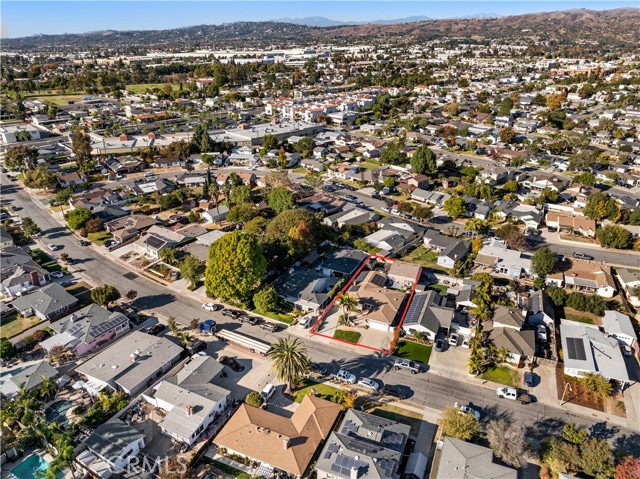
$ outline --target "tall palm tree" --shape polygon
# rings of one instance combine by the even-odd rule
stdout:
[[[189,345],[191,343],[192,339],[188,332],[179,332],[178,335],[182,343],[185,347]]]
[[[345,293],[345,294],[341,295],[338,301],[339,305],[343,308],[345,320],[348,325],[350,323],[349,312],[356,310],[358,303],[356,299],[352,297]]]
[[[474,233],[474,236],[479,233],[479,232],[482,227],[482,222],[483,221],[478,218],[473,217],[468,220],[467,221],[464,226],[465,231]]]
[[[290,336],[286,338],[279,338],[268,355],[271,361],[271,367],[278,379],[285,382],[286,387],[284,392],[288,395],[291,391],[291,386],[299,381],[309,369],[310,365],[310,360],[306,349],[299,338],[291,338]]]
[[[177,259],[177,250],[174,248],[165,248],[160,251],[160,253],[161,259],[171,265],[174,265]]]

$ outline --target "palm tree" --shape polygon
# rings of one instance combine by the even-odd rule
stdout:
[[[341,295],[338,301],[339,305],[343,308],[345,321],[347,325],[351,323],[349,316],[349,312],[356,310],[358,303],[356,299],[352,297],[345,293],[345,294]]]
[[[178,335],[182,343],[185,347],[189,345],[191,343],[192,339],[188,332],[179,332]]]
[[[44,376],[41,377],[42,381],[39,391],[40,397],[44,399],[48,399],[54,396],[58,389],[58,385],[54,379]]]
[[[308,370],[310,366],[310,360],[306,349],[299,338],[292,339],[290,336],[286,338],[279,338],[268,355],[271,361],[271,367],[278,379],[285,382],[285,394],[290,394],[292,385],[298,382]]]
[[[465,224],[464,228],[466,232],[467,231],[474,233],[474,237],[477,234],[482,234],[486,229],[486,225],[484,221],[478,218],[473,217],[469,219]]]
[[[218,220],[220,218],[219,207],[219,199],[220,191],[221,193],[220,187],[216,180],[214,179],[211,183],[209,187],[209,193],[216,206]]]
[[[160,251],[160,255],[163,261],[164,261],[171,265],[174,265],[177,259],[177,250],[174,248],[165,248]]]

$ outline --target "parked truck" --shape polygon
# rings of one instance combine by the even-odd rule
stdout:
[[[523,404],[528,404],[533,402],[533,398],[525,391],[521,391],[515,388],[505,387],[501,387],[496,389],[497,397],[520,401]]]

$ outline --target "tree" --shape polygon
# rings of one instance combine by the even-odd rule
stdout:
[[[37,148],[32,147],[25,145],[16,145],[7,149],[4,161],[4,166],[8,169],[12,170],[19,169],[22,171],[27,170],[32,170],[36,168],[39,154]]]
[[[310,137],[304,137],[292,145],[295,151],[301,154],[303,158],[310,156],[313,151],[315,147],[315,141]]]
[[[211,297],[217,297],[225,301],[240,301],[249,299],[251,293],[255,290],[266,271],[266,260],[261,246],[253,236],[241,231],[235,231],[216,240],[210,247],[207,267],[205,274],[205,283],[207,295]]]
[[[85,225],[84,227],[88,233],[95,233],[99,232],[103,230],[103,220],[99,218],[93,218],[89,220],[88,220]]]
[[[504,183],[502,190],[505,192],[512,193],[513,193],[517,192],[519,188],[518,182],[515,180],[510,180]]]
[[[234,204],[251,203],[251,187],[248,185],[239,185],[241,186],[236,186],[231,189],[230,196],[230,201]]]
[[[396,186],[396,182],[394,178],[390,176],[388,176],[384,178],[383,182],[383,186],[389,188],[393,188]]]
[[[610,197],[605,193],[601,192],[597,192],[590,196],[584,209],[585,216],[596,221],[601,221],[604,219],[609,219],[613,221],[617,218],[620,212],[618,207],[614,198]]]
[[[185,331],[179,331],[177,335],[181,342],[184,347],[187,347],[192,341],[192,339],[189,333]]]
[[[267,285],[258,291],[254,294],[253,299],[254,305],[258,311],[265,313],[269,312],[274,311],[277,306],[279,296],[275,288],[271,285]]]
[[[500,102],[499,113],[502,115],[510,115],[511,111],[513,107],[513,101],[510,97],[506,97]]]
[[[343,308],[345,324],[351,324],[349,313],[356,310],[358,303],[356,299],[344,292],[340,297],[337,303]]]
[[[38,389],[38,395],[43,399],[50,399],[54,396],[58,389],[58,385],[56,381],[52,378],[43,375],[41,378],[41,384]]]
[[[389,142],[382,148],[381,155],[381,162],[386,164],[398,165],[406,163],[406,155],[402,149],[400,142],[395,140]]]
[[[285,394],[290,394],[292,386],[302,379],[310,367],[310,361],[306,349],[299,338],[295,338],[288,337],[278,339],[269,353],[268,356],[271,361],[271,367],[277,378],[285,383]]]
[[[174,316],[169,316],[167,319],[167,325],[170,331],[173,335],[177,335],[179,332],[176,319]]]
[[[272,209],[278,213],[280,213],[286,210],[292,209],[295,204],[295,200],[293,195],[291,191],[285,188],[281,187],[272,188],[267,197],[267,202]]]
[[[577,427],[574,423],[569,423],[564,425],[562,431],[562,435],[563,439],[572,444],[579,445],[583,444],[589,436],[587,429]]]
[[[414,174],[432,174],[437,171],[436,156],[434,152],[425,146],[419,146],[414,153],[410,161]]]
[[[576,471],[580,464],[580,455],[577,446],[565,442],[555,437],[553,437],[544,443],[542,450],[541,457],[542,464],[546,465],[550,470],[553,477],[557,477],[561,473],[568,473]]]
[[[191,284],[191,289],[195,289],[203,277],[206,269],[206,263],[193,256],[188,256],[180,263],[180,275]]]
[[[614,225],[608,225],[597,229],[596,236],[602,247],[609,248],[626,249],[631,245],[632,239],[631,233],[626,229],[620,226]]]
[[[118,300],[121,296],[119,290],[113,286],[109,285],[103,285],[95,288],[91,290],[91,298],[93,302],[101,306],[108,307],[111,302]]]
[[[170,265],[174,265],[177,261],[178,250],[175,248],[164,248],[160,250],[160,256],[162,260],[166,263]]]
[[[313,214],[306,210],[300,209],[292,209],[284,211],[271,220],[268,224],[266,230],[266,240],[273,245],[280,245],[281,248],[286,248],[289,259],[298,259],[309,253],[319,242],[319,236],[321,229],[318,220]]]
[[[89,136],[83,132],[76,132],[71,137],[71,145],[78,167],[81,171],[85,171],[93,166],[91,160],[91,141]]]
[[[562,288],[556,286],[552,286],[547,288],[546,292],[552,301],[556,306],[563,306],[567,299],[567,295],[566,291]]]
[[[475,234],[484,234],[488,228],[487,227],[486,223],[482,220],[478,218],[471,218],[465,223],[464,227],[465,231],[471,232]]]
[[[457,218],[463,215],[466,211],[466,205],[464,199],[459,197],[454,197],[447,199],[444,203],[443,208],[451,218]]]
[[[500,238],[506,243],[509,248],[513,249],[520,250],[524,247],[525,243],[524,235],[520,227],[516,225],[512,224],[505,224],[496,230],[496,235]]]
[[[310,173],[305,176],[304,179],[305,184],[306,184],[314,188],[318,188],[322,186],[324,182],[324,180],[322,176],[318,173]]]
[[[269,134],[265,134],[263,138],[263,148],[267,151],[269,151],[277,148],[278,146],[278,142],[277,138],[273,135]]]
[[[596,183],[596,177],[593,173],[589,172],[584,172],[582,173],[577,175],[573,178],[573,182],[576,183],[580,183],[585,185],[594,186]]]
[[[547,97],[546,102],[546,106],[548,110],[553,111],[558,109],[562,107],[563,98],[561,95],[557,94],[552,94],[548,96]]]
[[[536,250],[531,257],[531,263],[533,272],[538,276],[543,277],[553,272],[556,264],[556,255],[546,246]]]
[[[248,222],[260,214],[258,211],[251,203],[241,203],[231,207],[227,216],[226,221],[233,223],[244,223]]]
[[[474,438],[478,434],[480,427],[479,421],[470,414],[464,413],[454,406],[443,410],[442,421],[442,431],[445,436],[456,438],[464,441],[468,441]]]
[[[514,142],[516,138],[516,132],[510,127],[504,127],[499,133],[500,141],[506,144],[509,144]]]
[[[415,218],[423,219],[421,220],[426,220],[432,217],[432,209],[428,207],[424,206],[416,206],[414,210],[413,215]]]
[[[67,213],[67,221],[69,228],[73,230],[77,230],[84,227],[87,223],[92,217],[92,212],[87,208],[79,207],[72,210]]]
[[[133,302],[136,298],[138,296],[138,292],[135,290],[130,290],[126,293],[125,297],[130,301]]]
[[[610,397],[613,393],[613,388],[610,381],[600,374],[596,373],[588,372],[582,376],[581,380],[586,389],[599,395],[603,397]]]
[[[259,392],[253,391],[249,393],[248,393],[246,397],[244,402],[249,405],[254,407],[259,408],[261,407],[263,403],[263,399]]]
[[[619,463],[615,470],[614,479],[640,479],[640,459],[636,458],[632,456],[627,456]]]
[[[522,428],[514,423],[505,419],[497,419],[489,422],[487,426],[487,438],[491,448],[497,457],[507,464],[518,469],[522,468],[527,464],[529,456],[529,448],[524,438],[525,434]]]
[[[9,340],[5,338],[0,338],[0,359],[8,359],[12,357],[15,353],[15,348],[13,344]]]
[[[44,167],[38,167],[24,172],[24,183],[28,188],[49,190],[57,184],[57,178],[53,172]]]
[[[597,479],[604,479],[611,478],[615,471],[613,452],[611,447],[605,439],[591,437],[580,445],[581,458],[580,465],[584,473]]]
[[[41,233],[41,228],[35,223],[31,217],[24,217],[22,220],[21,228],[24,235],[28,238],[34,237]]]

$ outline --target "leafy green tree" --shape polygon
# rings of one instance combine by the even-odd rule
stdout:
[[[93,302],[101,306],[108,307],[111,302],[118,300],[121,296],[119,290],[113,286],[109,285],[103,285],[95,288],[91,290],[91,298]]]
[[[174,193],[170,193],[164,195],[159,198],[158,203],[163,210],[168,210],[180,207],[182,204],[180,197]]]
[[[287,337],[278,339],[269,353],[268,356],[271,361],[271,367],[277,379],[285,382],[285,394],[289,394],[293,385],[298,383],[305,375],[310,367],[310,360],[306,349],[299,338],[295,338]]]
[[[311,155],[315,146],[315,141],[310,137],[304,137],[296,142],[293,146],[294,150],[299,153],[305,158]]]
[[[178,335],[179,331],[176,319],[174,316],[169,316],[167,319],[167,325],[170,331],[173,335]]]
[[[406,163],[406,156],[399,141],[394,140],[389,142],[382,148],[381,153],[381,162],[385,164],[399,165]]]
[[[290,259],[298,259],[307,254],[316,247],[320,240],[321,227],[317,219],[313,214],[306,210],[297,209],[286,210],[279,214],[268,223],[266,230],[266,240],[272,243],[277,243],[286,249]]]
[[[351,312],[356,310],[358,305],[358,301],[353,297],[346,293],[344,293],[339,297],[338,303],[343,310],[344,324],[350,324],[351,320],[349,314]]]
[[[24,235],[28,238],[34,237],[41,233],[41,228],[35,223],[31,217],[24,217],[22,220],[21,228]]]
[[[15,348],[13,344],[9,340],[5,338],[0,338],[0,358],[4,359],[8,359],[12,357],[15,353]]]
[[[585,185],[594,186],[596,183],[596,177],[593,173],[589,172],[584,172],[582,173],[577,175],[573,178],[573,182],[576,183],[580,183]]]
[[[515,180],[509,180],[502,187],[503,191],[510,193],[514,193],[518,191],[519,187],[518,182]]]
[[[569,423],[564,425],[562,431],[562,435],[563,439],[572,444],[579,445],[583,444],[589,436],[588,432],[586,429],[578,427],[573,423]]]
[[[25,145],[17,145],[8,148],[5,155],[4,164],[6,168],[11,170],[20,169],[21,171],[28,170],[32,170],[37,167],[38,153],[37,148],[32,147]]]
[[[563,306],[567,299],[567,294],[565,290],[561,288],[554,286],[550,286],[552,287],[547,288],[546,292],[552,301],[556,306]]]
[[[263,138],[263,148],[267,151],[273,150],[278,148],[278,142],[277,138],[273,135],[269,134],[265,134]]]
[[[580,447],[581,457],[580,465],[584,473],[597,479],[608,479],[614,476],[615,466],[613,452],[611,447],[605,439],[591,437],[583,442]]]
[[[632,239],[631,233],[626,229],[620,226],[614,225],[607,225],[597,230],[596,236],[602,247],[609,248],[626,249],[631,245]]]
[[[39,167],[24,172],[24,183],[28,188],[49,190],[57,184],[57,179],[53,172],[44,167]]]
[[[490,421],[487,427],[487,438],[491,448],[497,457],[507,464],[515,468],[520,469],[524,467],[527,463],[530,455],[529,447],[524,439],[525,434],[521,426],[502,418]]]
[[[191,288],[195,289],[203,277],[206,269],[206,263],[193,256],[188,256],[180,263],[180,275],[191,284]]]
[[[589,372],[584,374],[581,380],[586,389],[599,395],[603,397],[610,397],[613,393],[613,388],[610,381],[600,374],[594,373]]]
[[[77,230],[84,227],[87,223],[92,217],[92,212],[88,208],[80,207],[72,210],[67,213],[67,221],[69,228],[73,230]]]
[[[614,198],[610,197],[605,193],[601,192],[597,192],[590,196],[584,209],[585,216],[596,221],[601,221],[604,219],[609,219],[613,221],[619,216],[620,212],[618,207]]]
[[[233,204],[251,203],[251,187],[248,185],[240,185],[238,186],[234,186],[231,190],[230,195],[230,199]]]
[[[178,257],[178,250],[175,248],[164,248],[160,250],[160,258],[166,263],[172,266],[176,264]]]
[[[293,208],[295,204],[295,200],[293,195],[291,191],[285,188],[281,187],[272,188],[267,197],[267,202],[272,209],[278,213],[288,210]]]
[[[262,277],[266,271],[266,260],[261,246],[253,236],[241,231],[235,231],[216,240],[210,247],[208,262],[205,274],[205,283],[207,295],[211,297],[216,297],[226,301],[246,301],[259,284]]]
[[[253,391],[249,393],[248,393],[246,397],[244,402],[249,405],[254,407],[259,408],[261,407],[263,403],[263,399],[259,392],[255,392],[257,391]]]
[[[445,436],[456,438],[464,441],[468,441],[472,439],[479,433],[480,427],[479,421],[470,414],[464,413],[454,406],[443,410],[442,421],[442,431]]]
[[[310,173],[305,176],[304,179],[305,184],[306,184],[314,188],[318,188],[322,186],[324,182],[324,180],[322,176],[318,173]]]
[[[563,441],[554,436],[544,443],[541,455],[541,460],[542,464],[548,467],[553,477],[557,477],[561,473],[567,473],[576,472],[580,466],[580,454],[577,446]]]
[[[81,171],[86,171],[94,167],[91,160],[91,141],[89,135],[80,132],[76,132],[71,137],[71,145],[75,158],[74,158],[78,166]]]
[[[510,97],[506,97],[500,102],[499,113],[502,115],[510,115],[511,111],[513,107],[513,101]]]
[[[451,218],[457,218],[463,215],[466,211],[466,205],[464,199],[459,197],[454,197],[447,199],[444,203],[443,208]]]
[[[413,215],[416,219],[417,218],[425,220],[431,218],[433,213],[431,208],[424,206],[416,206],[414,210]]]
[[[496,230],[496,236],[503,240],[509,248],[517,250],[522,250],[525,244],[524,234],[519,226],[512,224],[507,223]]]
[[[250,203],[241,203],[231,207],[227,216],[227,221],[234,223],[245,223],[251,220],[259,215],[258,210]]]
[[[267,285],[255,293],[253,297],[253,301],[256,309],[264,313],[270,312],[275,310],[277,306],[278,302],[279,296],[275,288],[271,285]]]
[[[357,238],[353,243],[353,244],[355,248],[368,253],[373,254],[378,253],[379,249],[371,245],[365,240],[362,238]]]
[[[384,178],[383,183],[384,187],[390,188],[394,188],[396,184],[396,182],[394,178],[390,176]]]
[[[252,235],[257,237],[262,236],[265,234],[266,229],[269,222],[265,217],[258,216],[245,222],[244,231]]]
[[[414,153],[410,161],[414,174],[432,174],[437,171],[436,156],[434,152],[425,146],[419,146]]]
[[[542,277],[547,275],[551,273],[554,269],[556,264],[556,257],[554,253],[549,248],[545,246],[536,250],[532,256],[531,261],[532,269],[535,274]]]
[[[506,144],[510,144],[514,142],[516,138],[516,132],[510,127],[504,127],[499,133],[499,135],[500,141]]]

